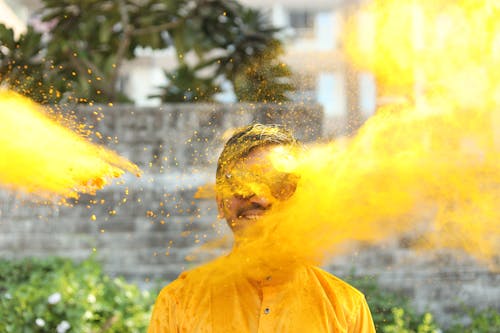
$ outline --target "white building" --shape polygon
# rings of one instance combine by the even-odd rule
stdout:
[[[27,11],[24,6],[19,6],[15,7],[16,2],[7,0],[0,0],[0,22],[4,24],[9,28],[13,29],[16,35],[20,35],[26,31],[26,16]]]
[[[337,134],[349,132],[349,127],[356,128],[362,120],[367,118],[374,113],[376,105],[376,89],[374,77],[369,73],[358,73],[347,63],[342,44],[342,39],[346,17],[359,9],[360,0],[240,0],[243,4],[261,9],[268,13],[274,25],[281,27],[286,27],[287,35],[285,62],[290,65],[296,76],[296,83],[299,89],[294,98],[298,102],[317,102],[323,105],[326,118],[326,134]]]

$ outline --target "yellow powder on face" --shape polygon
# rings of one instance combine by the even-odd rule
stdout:
[[[57,197],[76,197],[78,193],[92,193],[106,184],[109,179],[121,176],[126,171],[139,175],[140,171],[137,166],[109,150],[91,143],[46,117],[40,110],[38,105],[26,98],[12,92],[1,91],[0,99],[0,184],[8,189],[19,190],[44,198]]]

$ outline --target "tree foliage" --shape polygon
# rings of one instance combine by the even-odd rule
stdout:
[[[257,102],[280,102],[288,100],[287,93],[295,88],[290,82],[291,70],[287,65],[279,60],[279,56],[282,52],[280,43],[274,43],[262,52],[251,62],[246,62],[241,70],[237,72],[233,82],[235,92],[240,101]]]
[[[168,27],[164,22],[173,22],[174,18],[170,13],[169,1],[148,1],[110,0],[106,1],[96,0],[43,0],[44,5],[40,13],[43,21],[53,23],[47,48],[48,57],[52,58],[62,69],[60,75],[62,80],[67,81],[67,85],[62,89],[70,94],[69,98],[73,98],[80,102],[94,101],[98,102],[109,101],[123,101],[126,97],[120,96],[117,90],[117,82],[124,60],[134,58],[134,51],[137,46],[148,46],[154,48],[162,48],[169,45],[160,33]]]
[[[31,28],[17,40],[5,27],[0,28],[1,83],[40,101],[51,101],[63,98],[78,102],[113,102],[127,101],[127,97],[120,94],[118,81],[125,61],[135,58],[135,50],[139,47],[158,49],[175,47],[179,66],[171,73],[166,73],[169,83],[162,89],[161,98],[165,101],[210,101],[219,90],[218,81],[227,80],[234,84],[239,100],[255,100],[256,96],[248,91],[267,90],[262,100],[270,100],[269,96],[275,94],[278,100],[286,99],[286,92],[292,89],[291,84],[282,84],[291,76],[289,71],[268,70],[269,75],[257,89],[254,72],[248,70],[257,63],[264,69],[271,69],[267,62],[276,63],[280,44],[275,35],[279,30],[271,26],[260,11],[244,7],[234,0],[42,0],[42,7],[39,14],[42,20],[52,27],[45,39]],[[188,55],[196,59],[194,64],[187,61]]]
[[[196,70],[190,67],[186,64],[181,64],[177,69],[172,72],[165,72],[168,82],[164,87],[161,87],[161,93],[150,97],[158,97],[164,102],[172,102],[176,103],[183,102],[213,102],[213,98],[215,94],[221,91],[220,86],[214,83],[212,78],[203,78],[196,75]]]
[[[44,60],[41,42],[42,35],[34,31],[32,27],[28,27],[27,31],[16,39],[13,29],[9,29],[0,23],[0,86],[6,87],[25,95],[29,96],[33,99],[39,102],[45,101],[49,102],[60,99],[59,90],[51,84],[50,76],[53,74],[55,69],[53,65]]]

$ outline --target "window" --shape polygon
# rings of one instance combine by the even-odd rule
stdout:
[[[291,10],[289,13],[290,20],[290,24],[291,28],[293,28],[295,32],[297,37],[313,37],[314,33],[314,26],[315,22],[316,12],[304,9],[302,10]]]

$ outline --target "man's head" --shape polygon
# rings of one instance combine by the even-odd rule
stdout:
[[[276,201],[282,201],[287,199],[294,193],[297,182],[297,177],[291,174],[277,171],[273,166],[270,157],[275,148],[282,147],[292,149],[300,145],[289,131],[278,125],[269,125],[255,124],[238,129],[226,143],[218,161],[216,177],[216,189],[219,214],[226,219],[233,232],[238,232],[256,220],[269,210]]]

